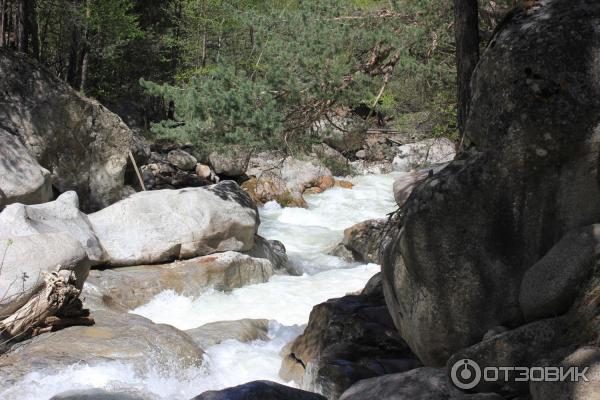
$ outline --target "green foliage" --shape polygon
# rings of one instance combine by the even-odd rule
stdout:
[[[233,144],[245,144],[257,147],[292,148],[306,146],[316,138],[310,134],[310,128],[328,112],[338,108],[354,108],[364,104],[371,106],[384,83],[385,74],[372,72],[366,67],[376,48],[382,52],[381,66],[398,57],[395,68],[376,107],[391,119],[410,112],[433,108],[432,98],[440,91],[452,91],[454,80],[451,22],[451,6],[432,0],[407,1],[339,0],[324,2],[316,0],[254,1],[187,0],[171,10],[181,30],[176,38],[177,46],[182,52],[177,84],[155,84],[142,79],[142,85],[151,95],[162,96],[175,103],[176,116],[174,121],[164,121],[153,128],[158,134],[200,144],[207,148]]]

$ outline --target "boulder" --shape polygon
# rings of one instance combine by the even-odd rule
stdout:
[[[228,291],[248,285],[267,282],[274,273],[272,264],[268,260],[260,258],[255,258],[239,253],[230,251],[167,264],[134,266],[112,269],[91,271],[84,295],[89,290],[92,295],[100,292],[104,299],[100,302],[96,302],[96,307],[116,309],[120,306],[127,309],[132,309],[140,306],[148,302],[155,296],[165,290],[172,290],[179,294],[190,296],[198,296],[210,288],[222,291]]]
[[[583,346],[572,351],[566,352],[568,355],[553,360],[549,360],[549,365],[561,367],[566,369],[574,367],[578,368],[578,372],[586,371],[585,374],[587,381],[580,379],[573,381],[569,379],[559,382],[540,381],[530,382],[530,387],[531,400],[544,400],[548,399],[559,400],[597,400],[600,392],[600,348],[593,346]]]
[[[225,251],[247,251],[252,249],[259,221],[256,206],[234,181],[225,181],[218,184],[202,188],[193,188],[140,192],[89,216],[90,222],[108,256],[110,264],[114,266],[137,265],[162,262],[174,259],[183,259]]]
[[[333,174],[337,176],[341,176],[350,175],[352,171],[348,159],[341,153],[335,149],[324,143],[319,144],[312,145],[312,151],[319,160],[330,169]]]
[[[207,165],[201,164],[197,164],[195,168],[195,174],[201,178],[206,179],[208,180],[213,178],[213,172],[209,166]]]
[[[167,160],[176,167],[182,170],[188,171],[195,170],[196,164],[197,166],[198,161],[195,157],[183,150],[179,149],[175,149],[170,151],[167,155]]]
[[[242,184],[243,189],[248,192],[254,201],[261,204],[274,200],[283,206],[306,207],[306,203],[302,195],[307,188],[318,187],[323,183],[323,177],[333,178],[329,169],[323,166],[315,159],[300,160],[274,152],[262,152],[251,158],[246,173],[251,178]]]
[[[343,393],[339,400],[463,400],[500,400],[504,398],[494,393],[469,395],[463,394],[452,388],[443,370],[439,369],[423,367],[402,373],[386,375],[369,379],[362,380],[355,384]]]
[[[343,245],[352,252],[355,260],[366,263],[373,263],[380,264],[379,250],[382,236],[388,219],[375,219],[365,221],[354,225],[344,230]]]
[[[79,194],[82,209],[87,212],[105,207],[119,200],[133,134],[120,118],[96,101],[81,95],[38,63],[23,54],[1,48],[0,53],[0,101],[3,105],[0,109],[0,125],[21,139],[30,152],[42,166],[51,172],[53,186],[60,192],[74,190]]]
[[[282,242],[275,240],[268,240],[257,234],[254,240],[254,247],[249,251],[245,253],[252,257],[266,259],[270,261],[275,270],[281,271],[282,270],[286,270],[288,262],[288,258],[284,244]]]
[[[541,319],[563,314],[568,311],[578,294],[581,284],[588,280],[594,270],[600,251],[600,223],[573,230],[568,233],[539,261],[527,270],[521,283],[520,294],[520,304],[522,312],[527,320]]]
[[[386,247],[382,265],[387,303],[401,335],[425,365],[442,366],[453,352],[479,342],[489,328],[501,325],[515,327],[524,322],[519,299],[522,279],[526,271],[538,261],[568,232],[600,221],[600,176],[598,172],[600,153],[600,87],[597,83],[600,67],[593,55],[599,51],[600,35],[596,25],[600,14],[600,3],[583,0],[569,1],[543,0],[529,10],[517,9],[494,35],[473,76],[471,107],[465,133],[473,148],[416,187],[403,208],[403,226]]]
[[[85,250],[90,261],[97,263],[103,262],[106,258],[104,250],[92,229],[88,217],[79,210],[79,202],[77,194],[73,190],[62,194],[54,201],[37,205],[12,204],[0,213],[0,239],[8,239],[16,237],[47,233],[64,233],[68,234],[78,241]]]
[[[235,147],[219,152],[213,152],[208,155],[209,162],[213,169],[218,175],[222,175],[228,177],[236,177],[244,175],[248,166],[250,158],[252,153],[249,149],[245,149],[240,147]]]
[[[49,171],[39,165],[35,158],[30,155],[26,147],[21,143],[17,137],[0,128],[0,171],[0,210],[6,205],[14,203],[35,204],[46,202],[52,200],[52,186]]]
[[[342,392],[359,380],[390,373],[405,371],[420,366],[420,362],[414,357],[404,342],[397,333],[385,304],[381,287],[375,279],[361,295],[349,295],[342,298],[329,300],[314,307],[310,315],[309,322],[304,332],[282,351],[283,360],[279,375],[286,381],[293,380],[307,390],[318,391],[330,399],[337,399]]]
[[[256,381],[218,391],[209,391],[191,399],[194,400],[285,400],[326,400],[323,396],[313,393],[293,388],[269,381]]]
[[[223,321],[206,324],[194,329],[188,330],[186,332],[200,348],[206,349],[210,347],[221,343],[227,340],[235,340],[244,343],[260,340],[265,341],[269,339],[268,333],[269,325],[269,321],[265,319],[245,319],[236,321]]]
[[[393,168],[397,171],[407,172],[418,169],[450,162],[455,158],[456,154],[455,144],[451,140],[444,138],[439,139],[428,139],[414,143],[408,144],[398,147],[397,154],[393,160]]]
[[[340,113],[340,115],[336,114],[327,115],[328,117],[318,121],[312,126],[312,131],[323,140],[324,143],[338,151],[343,153],[350,152],[355,152],[361,149],[363,145],[367,131],[367,124],[359,117],[350,113]]]
[[[77,280],[76,288],[81,290],[89,272],[90,264],[85,250],[74,237],[66,233],[50,233],[46,234],[35,234],[27,236],[16,236],[9,239],[0,239],[0,320],[13,313],[23,306],[42,287],[44,273],[59,270],[69,270],[74,272]]]
[[[130,365],[138,372],[144,373],[157,365],[170,365],[185,368],[202,366],[203,350],[198,347],[188,335],[169,325],[156,324],[145,318],[132,314],[123,314],[106,311],[96,311],[93,316],[97,324],[89,327],[79,326],[71,327],[46,335],[40,335],[21,343],[0,359],[0,377],[4,385],[10,385],[31,373],[40,373],[49,374],[62,372],[71,365],[78,364],[94,366],[110,360],[123,362]]]
[[[556,348],[561,346],[563,337],[567,332],[568,323],[564,317],[541,320],[507,331],[495,335],[489,334],[483,341],[465,349],[460,350],[451,357],[447,364],[447,370],[451,372],[452,366],[464,359],[473,360],[483,370],[487,367],[532,367],[542,365],[542,361]],[[477,392],[496,392],[510,398],[528,393],[528,383],[516,381],[516,375],[513,370],[506,375],[499,374],[499,380],[487,382],[483,380],[471,390]]]

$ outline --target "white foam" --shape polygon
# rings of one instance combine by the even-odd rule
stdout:
[[[193,298],[179,295],[172,291],[164,291],[148,303],[131,311],[157,322],[169,324],[183,330],[190,329],[212,322],[226,320],[236,320],[246,318],[253,318],[275,320],[285,325],[305,324],[314,305],[362,289],[369,278],[379,271],[379,265],[371,264],[348,269],[326,271],[315,275],[291,276],[275,276],[269,282],[240,288],[228,293],[209,291],[197,298]]]
[[[207,349],[203,368],[186,368],[176,365],[153,365],[150,359],[146,372],[136,371],[132,366],[119,362],[109,362],[93,366],[73,365],[60,372],[31,372],[11,387],[3,389],[0,382],[0,400],[46,400],[58,393],[73,389],[101,388],[113,392],[131,390],[140,392],[149,399],[187,400],[207,390],[216,390],[260,379],[282,382],[277,374],[282,360],[279,354],[285,344],[300,334],[313,306],[326,300],[360,290],[371,276],[379,270],[379,266],[350,264],[327,254],[343,237],[343,229],[367,219],[383,217],[395,208],[392,193],[393,175],[368,175],[351,179],[356,186],[352,189],[333,188],[319,195],[307,196],[308,209],[282,208],[275,202],[268,203],[262,208],[260,233],[267,238],[281,240],[285,245],[292,264],[304,274],[300,276],[275,276],[269,282],[237,289],[229,293],[210,291],[197,298],[181,296],[171,291],[164,291],[147,304],[132,311],[161,323],[167,323],[182,329],[194,328],[210,322],[248,318],[261,318],[278,321],[271,324],[269,332],[270,340],[245,343],[230,340]]]

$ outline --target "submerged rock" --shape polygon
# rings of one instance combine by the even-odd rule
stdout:
[[[187,330],[186,333],[189,334],[197,345],[204,349],[221,343],[227,340],[235,340],[244,343],[251,342],[257,340],[261,340],[265,341],[269,339],[268,334],[269,320],[263,319],[244,319],[236,321],[224,321],[209,323],[194,329]]]
[[[274,273],[274,269],[270,261],[234,252],[225,252],[167,264],[134,266],[112,269],[91,271],[84,293],[90,296],[93,302],[89,306],[93,308],[126,309],[132,309],[147,303],[155,296],[165,290],[172,290],[181,295],[198,296],[210,288],[223,291],[227,291],[248,285],[267,282]]]
[[[175,259],[187,258],[225,251],[247,251],[252,249],[259,222],[256,206],[234,181],[226,181],[207,187],[141,192],[89,216],[90,221],[96,234],[107,253],[110,264],[114,266],[136,265],[163,262]]]
[[[0,128],[0,158],[2,161],[0,164],[0,210],[6,205],[14,203],[35,204],[46,202],[52,200],[52,186],[49,171],[39,165],[35,158],[30,155],[27,149],[17,138],[6,131]]]
[[[219,391],[210,391],[193,398],[192,400],[283,400],[325,400],[325,398],[317,394],[293,388],[269,381],[256,381]]]
[[[51,172],[53,185],[60,192],[75,190],[80,197],[82,209],[87,212],[105,207],[119,200],[133,134],[120,118],[96,101],[81,95],[38,63],[23,54],[0,48],[0,103],[0,125],[21,139],[30,152],[42,166]]]

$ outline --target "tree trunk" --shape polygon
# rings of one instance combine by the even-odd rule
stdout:
[[[28,50],[28,35],[27,22],[28,18],[27,1],[29,0],[18,0],[16,14],[16,24],[17,50],[26,54]]]
[[[4,47],[5,43],[5,36],[6,26],[5,22],[6,10],[6,0],[0,0],[0,47]]]
[[[31,38],[32,55],[39,60],[40,58],[39,34],[38,29],[36,5],[36,0],[28,0],[27,11],[27,19],[28,31]]]
[[[87,26],[90,22],[91,12],[90,7],[89,0],[85,2],[85,7],[86,27],[84,35],[85,41],[84,46],[82,50],[81,61],[81,76],[79,90],[83,93],[85,93],[86,86],[89,66],[89,52],[90,48],[89,39],[89,34]]]
[[[74,26],[72,29],[72,33],[68,64],[66,78],[67,83],[68,83],[74,88],[78,87],[77,86],[78,68],[79,64],[78,51],[79,44],[78,40],[79,32]]]
[[[479,46],[480,42],[479,35],[478,6],[477,0],[454,0],[455,26],[456,52],[457,71],[458,111],[458,127],[461,134],[464,134],[465,126],[469,111],[469,105],[471,96],[470,83],[471,77],[474,70],[479,59]]]

